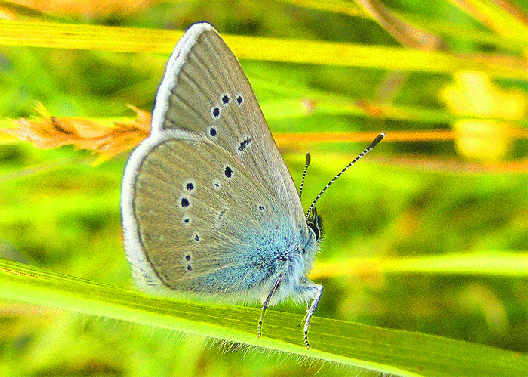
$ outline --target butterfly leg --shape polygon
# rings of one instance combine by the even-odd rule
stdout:
[[[303,326],[306,320],[306,316],[310,307],[310,302],[308,301],[305,302],[306,306],[306,311],[305,315],[301,321],[298,325],[297,327],[299,327]]]
[[[262,309],[262,313],[258,324],[257,333],[257,337],[261,337],[261,327],[262,325],[265,312],[269,306],[270,301],[273,295],[279,288],[282,282],[283,278],[282,274],[279,274],[276,281],[263,304]]]
[[[323,290],[323,285],[314,284],[312,285],[304,286],[304,290],[311,290],[311,292],[313,299],[310,305],[307,309],[306,315],[305,316],[303,333],[304,335],[304,341],[307,349],[310,349],[310,345],[307,338],[307,335],[311,319],[319,303]]]

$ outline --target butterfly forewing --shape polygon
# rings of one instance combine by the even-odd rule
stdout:
[[[302,226],[302,210],[293,181],[280,155],[249,83],[236,58],[215,30],[209,24],[196,24],[188,32],[188,37],[178,47],[171,58],[178,70],[174,72],[167,69],[164,79],[169,85],[162,84],[156,98],[156,106],[166,110],[164,118],[160,118],[160,125],[152,124],[161,130],[178,129],[187,130],[207,138],[239,160],[249,173],[262,183],[267,192],[275,199],[276,210],[293,219]]]

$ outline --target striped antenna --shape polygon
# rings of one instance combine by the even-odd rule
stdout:
[[[382,132],[375,138],[371,144],[352,161],[346,166],[333,178],[330,181],[321,191],[314,200],[310,206],[306,214],[306,219],[308,219],[313,211],[317,202],[326,190],[349,168],[355,163],[369,152],[384,138],[385,134],[386,133]],[[303,182],[304,180],[304,174],[303,176]]]
[[[310,155],[308,151],[306,154],[306,156],[305,165],[302,177],[302,179],[299,190],[299,198],[301,198],[302,193],[307,170],[310,164]]]

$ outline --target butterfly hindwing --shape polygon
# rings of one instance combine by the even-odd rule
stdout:
[[[137,225],[137,236],[143,253],[147,258],[153,272],[164,285],[174,290],[213,293],[228,293],[241,292],[245,294],[254,287],[259,287],[274,274],[277,267],[275,262],[277,249],[283,246],[284,239],[276,236],[278,232],[295,235],[294,224],[287,222],[273,210],[273,202],[265,195],[260,183],[256,181],[235,158],[222,152],[221,148],[207,140],[194,139],[190,134],[190,139],[178,139],[166,137],[136,151],[142,157],[137,159],[134,183],[133,215]],[[200,171],[200,179],[195,178],[198,167]],[[128,259],[136,260],[135,255]]]

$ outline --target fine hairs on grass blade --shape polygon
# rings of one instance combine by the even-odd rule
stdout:
[[[0,259],[0,296],[7,300],[14,300],[92,315],[117,319],[160,328],[164,328],[195,335],[267,349],[302,358],[309,358],[386,373],[399,375],[448,376],[501,376],[524,375],[528,372],[528,358],[524,355],[489,347],[418,333],[385,329],[317,317],[313,317],[312,341],[319,346],[308,350],[298,342],[297,324],[301,321],[302,315],[270,310],[267,319],[272,330],[264,337],[257,339],[254,332],[254,323],[261,313],[258,308],[163,298],[63,275],[40,268]]]

